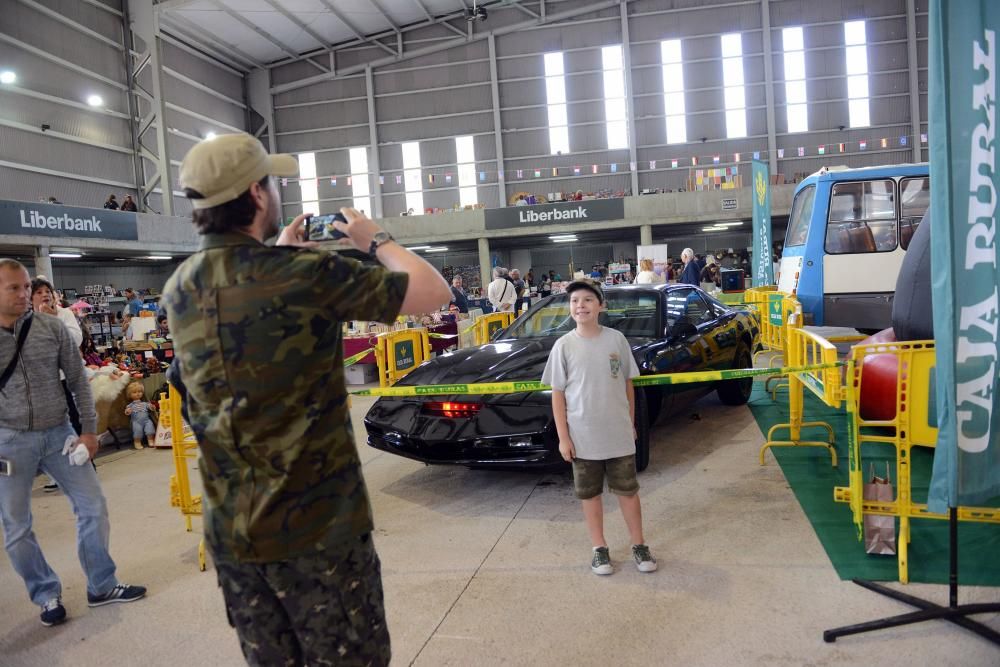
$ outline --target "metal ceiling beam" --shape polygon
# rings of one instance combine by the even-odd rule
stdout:
[[[392,20],[387,11],[383,8],[378,0],[369,0],[370,4],[379,12],[393,31],[398,34],[400,31],[400,27]]]
[[[516,8],[534,18],[540,18],[540,15],[523,6],[515,0],[508,0],[507,4]]]
[[[376,40],[366,37],[340,12],[336,8],[329,0],[319,0],[323,5],[354,34],[356,38],[365,42],[371,44],[380,48],[391,54],[396,55],[396,51]]]
[[[172,28],[187,33],[184,37],[191,40],[199,47],[214,53],[224,49],[229,60],[235,62],[242,62],[254,68],[265,66],[245,52],[217,36],[212,34],[184,16],[169,13],[161,16],[161,26],[164,21],[169,22]]]
[[[605,0],[554,13],[550,13],[544,18],[539,18],[509,25],[490,31],[467,36],[463,32],[461,38],[454,38],[446,42],[419,49],[397,56],[386,57],[364,64],[344,68],[338,71],[306,78],[272,87],[271,94],[277,94],[294,90],[321,82],[362,72],[368,66],[376,68],[448,50],[454,47],[486,39],[491,35],[498,36],[570,19],[580,15],[592,13],[632,2],[635,0]]]
[[[300,28],[324,47],[328,47],[328,40],[314,31],[304,22],[293,13],[284,8],[277,0],[263,0],[281,14],[288,20]]]
[[[438,23],[449,29],[462,37],[466,37],[466,33],[453,26],[447,22],[447,18],[443,17],[437,17],[433,16],[421,0],[413,0],[423,12],[427,18],[432,23]],[[464,11],[462,13],[464,16]]]
[[[165,10],[179,9],[191,4],[197,0],[158,0],[153,7],[157,10],[161,12]]]
[[[214,5],[218,7],[233,19],[245,26],[276,46],[284,52],[294,58],[298,58],[298,53],[293,49],[279,40],[269,33],[230,8],[220,0],[208,0]],[[330,73],[330,69],[307,57],[305,60],[323,72]]]

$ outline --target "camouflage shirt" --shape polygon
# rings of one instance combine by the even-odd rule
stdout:
[[[274,562],[307,555],[372,529],[371,512],[350,421],[343,371],[342,322],[355,319],[390,321],[399,313],[409,277],[321,251],[268,247],[241,233],[204,235],[201,249],[178,267],[165,286],[163,297],[186,390],[190,420],[201,449],[200,469],[205,493],[205,535],[214,552],[242,562]]]

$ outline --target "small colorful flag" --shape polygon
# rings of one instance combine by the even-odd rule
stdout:
[[[380,175],[379,178],[379,183],[384,185],[385,181],[384,175]]]
[[[516,178],[521,179],[523,176],[523,170],[521,169],[517,169],[516,172]]]
[[[428,175],[429,183],[433,184],[435,180],[435,176],[434,174],[430,174]]]
[[[612,163],[614,164],[611,164],[610,169],[612,173],[616,173],[618,170],[617,164],[616,163]]]
[[[535,169],[534,172],[534,177],[536,178],[540,178],[541,174],[541,170],[537,169]]]
[[[720,157],[719,155],[715,155],[714,157],[713,155],[713,164],[719,164],[720,162]]]
[[[839,146],[839,152],[844,154],[846,147],[845,143],[840,143]]]
[[[783,148],[779,148],[777,152],[778,152],[778,158],[780,159],[784,158],[784,150]]]
[[[887,148],[888,146],[888,139],[883,137],[881,140],[881,148]]]
[[[637,163],[634,161],[630,161],[629,165],[630,167],[630,171],[636,171],[637,169]]]
[[[907,137],[905,136],[901,136],[899,140],[901,146],[906,146],[907,144]]]
[[[691,158],[692,164],[692,166],[697,166],[698,164],[698,158],[695,156]]]
[[[347,179],[347,184],[348,186],[352,186],[352,177],[349,176]]]
[[[926,133],[921,133],[920,138],[922,144],[926,144],[928,142],[928,138]]]
[[[821,145],[819,146],[818,147],[818,154],[820,155],[824,155],[825,153],[825,145]]]
[[[754,151],[753,154],[753,159],[756,160],[760,160],[760,152],[758,151]]]
[[[452,175],[450,172],[445,174],[445,182],[450,184],[452,181]]]
[[[652,170],[656,168],[656,160],[650,160],[649,163],[649,169]]]
[[[671,168],[675,169],[678,168],[678,160],[676,159],[672,159],[671,162]]]
[[[480,181],[483,182],[486,180],[486,172],[484,171],[480,171],[479,174]]]
[[[740,160],[741,154],[739,153],[734,153],[734,162],[739,162]]]
[[[592,165],[592,172],[593,174],[597,174],[599,171],[599,167],[597,164],[593,164],[595,165]]]
[[[330,180],[330,185],[332,186],[336,186],[337,184],[337,180],[335,177],[331,177]]]
[[[805,151],[804,147],[798,147],[797,152],[798,156],[800,157],[804,157],[805,153]]]
[[[867,141],[865,140],[860,140],[859,143],[859,149],[863,151],[867,149]]]
[[[395,177],[395,181],[397,185],[398,185],[402,184],[403,178],[403,176],[399,174],[398,173]]]
[[[288,183],[288,179],[286,178],[282,178],[281,181],[281,185],[284,187],[286,187]]]
[[[575,166],[574,165],[573,170],[574,175],[579,175],[581,172],[581,170],[579,166]]]
[[[502,170],[498,170],[498,178],[502,179],[504,176],[504,171]]]
[[[552,169],[552,176],[554,177],[558,176],[558,168],[554,167]]]

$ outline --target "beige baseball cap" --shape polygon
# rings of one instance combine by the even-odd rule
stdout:
[[[194,209],[211,208],[236,199],[250,188],[251,184],[259,181],[267,175],[289,177],[297,175],[299,166],[294,156],[287,154],[269,155],[259,140],[247,133],[221,135],[199,142],[187,154],[181,164],[179,178],[181,188],[189,188],[202,194],[204,198],[191,198]]]

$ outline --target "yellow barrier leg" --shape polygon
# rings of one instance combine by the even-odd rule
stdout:
[[[904,515],[899,518],[899,533],[897,536],[897,552],[899,581],[905,584],[909,582],[908,575],[908,547],[910,540],[910,518]]]
[[[792,375],[789,379],[789,391],[790,421],[786,424],[777,424],[769,430],[767,440],[759,450],[759,465],[765,465],[765,452],[772,447],[789,447],[810,446],[823,447],[827,449],[831,456],[833,467],[837,467],[838,462],[837,455],[834,445],[835,439],[834,432],[831,426],[824,422],[802,422],[804,404],[803,395],[803,386],[796,376]],[[828,435],[828,442],[801,440],[801,432],[803,428],[825,428]],[[789,440],[774,440],[774,434],[780,429],[787,429],[789,433]]]
[[[204,538],[202,538],[199,543],[198,552],[198,556],[199,568],[202,572],[206,571],[207,567],[205,544]]]

